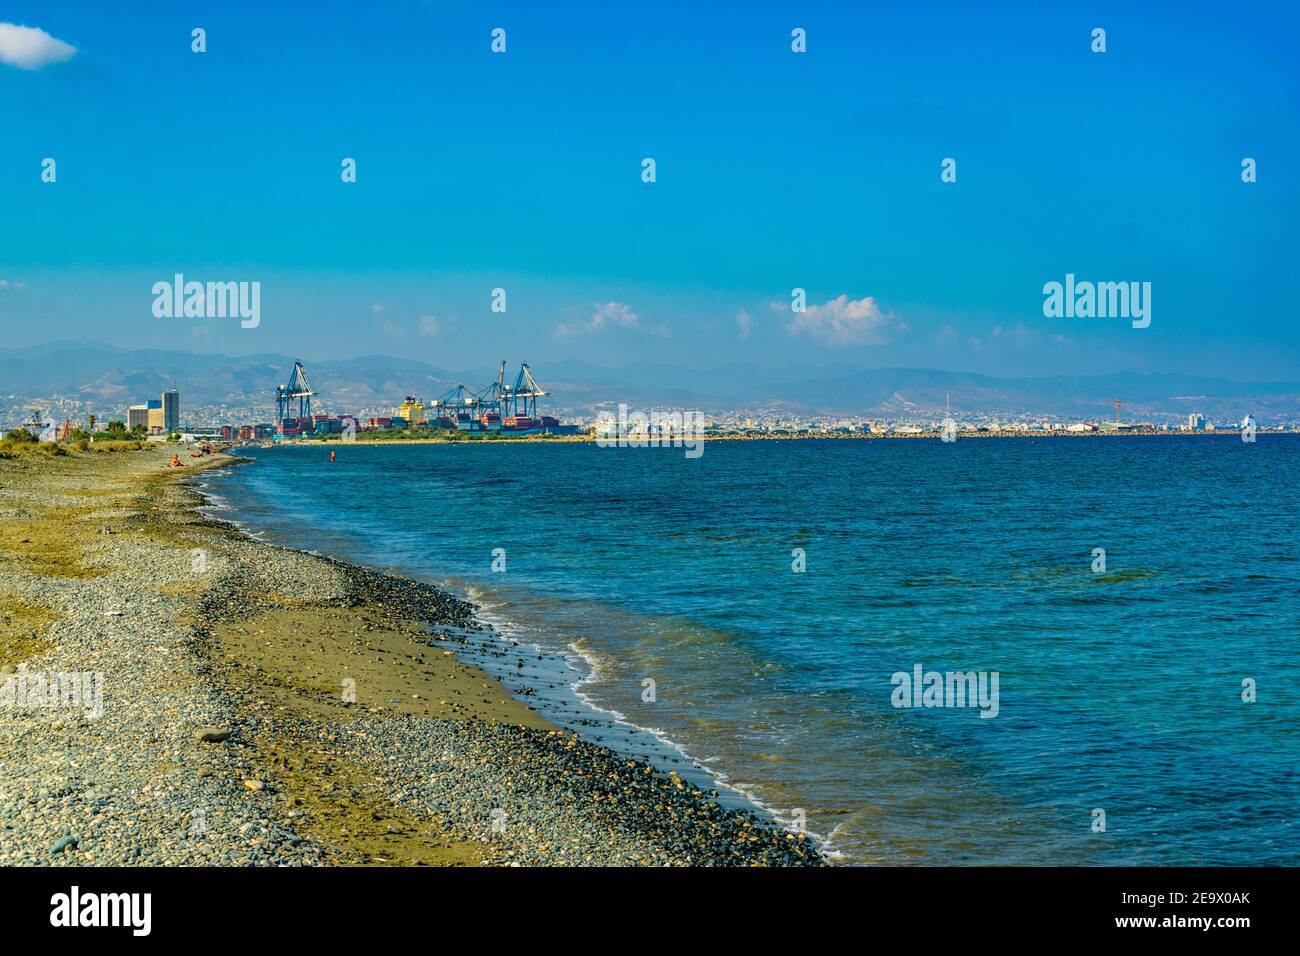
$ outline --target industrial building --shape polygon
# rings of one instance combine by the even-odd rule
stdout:
[[[148,431],[149,429],[149,405],[147,403],[129,406],[127,410],[126,426],[128,431],[133,431],[138,427]]]
[[[159,400],[150,400],[145,403],[129,406],[127,414],[127,431],[133,430],[138,426],[142,427],[147,434],[153,435],[166,434],[163,402]]]
[[[179,392],[174,388],[163,391],[159,400],[149,400],[144,403],[128,406],[126,418],[126,427],[129,432],[139,426],[149,435],[166,435],[180,432]]]
[[[179,433],[181,429],[180,422],[180,415],[179,392],[173,385],[172,389],[163,391],[161,400],[162,424],[164,434]]]

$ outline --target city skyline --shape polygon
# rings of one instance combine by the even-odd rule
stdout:
[[[629,11],[394,3],[357,25],[334,3],[309,20],[239,2],[211,12],[161,11],[126,28],[112,13],[78,2],[51,9],[20,1],[4,15],[73,49],[36,67],[0,60],[0,108],[12,118],[0,164],[0,323],[8,345],[27,346],[58,338],[237,355],[277,352],[321,360],[388,353],[456,369],[494,364],[503,340],[536,363],[577,360],[611,368],[641,361],[700,367],[729,363],[935,368],[1000,376],[1163,372],[1259,381],[1300,379],[1300,348],[1289,325],[1289,221],[1300,205],[1283,167],[1298,134],[1284,123],[1294,72],[1283,38],[1297,14],[1268,4],[1221,30],[1227,14],[1191,7],[1175,18],[1105,6],[1078,13],[1021,6],[935,15],[894,3],[866,13],[773,5],[676,17]],[[1069,275],[1101,283],[1151,283],[1149,328],[1110,319],[1044,317],[1042,288]],[[202,282],[259,282],[262,320],[157,318],[152,288],[180,273]],[[491,52],[493,28],[507,30],[506,53]],[[1258,181],[1242,182],[1242,159],[1257,161]],[[792,289],[805,290],[807,312],[790,311]],[[57,159],[57,181],[42,182],[43,159]],[[1093,29],[1106,29],[1106,52],[1091,51]],[[643,158],[655,159],[656,182],[642,182]],[[792,51],[793,29],[806,30],[806,53]],[[341,181],[343,160],[356,160],[356,182]],[[943,160],[955,159],[956,182],[942,181]],[[506,291],[506,312],[492,312],[495,288]],[[204,29],[205,52],[192,52],[193,29]]]
[[[542,411],[584,423],[619,405],[700,410],[714,422],[753,423],[784,428],[873,423],[917,424],[949,417],[972,424],[1020,422],[1103,422],[1113,420],[1116,398],[1123,402],[1125,422],[1150,421],[1158,425],[1179,424],[1196,414],[1222,426],[1252,415],[1263,427],[1300,428],[1300,382],[1243,383],[1226,379],[1127,373],[1108,376],[1002,378],[929,369],[873,369],[844,365],[821,367],[790,365],[768,369],[745,365],[718,366],[705,372],[677,366],[645,363],[612,370],[570,361],[532,366],[545,394]],[[0,397],[0,424],[14,424],[34,408],[59,421],[96,414],[102,422],[121,416],[124,403],[136,405],[177,385],[184,394],[184,422],[197,425],[276,421],[275,400],[279,387],[296,374],[293,357],[271,353],[240,357],[68,344],[47,349],[0,349],[0,377],[9,387]],[[410,359],[370,356],[356,359],[305,363],[315,390],[313,411],[334,416],[390,416],[407,397],[430,404],[440,397],[485,393],[501,373],[507,386],[516,379],[518,357],[504,369],[443,369]]]

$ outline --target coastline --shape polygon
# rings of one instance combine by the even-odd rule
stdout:
[[[0,462],[0,561],[6,610],[0,637],[0,682],[27,673],[102,673],[103,715],[68,707],[0,706],[0,730],[14,744],[0,760],[7,781],[0,802],[0,864],[433,865],[817,865],[823,861],[810,840],[777,829],[759,816],[727,809],[689,783],[560,729],[514,698],[500,681],[456,656],[463,629],[481,628],[472,606],[431,586],[255,540],[231,524],[199,515],[200,496],[185,478],[239,460],[222,454],[173,470],[162,467],[173,449],[155,446],[141,451]]]
[[[261,439],[242,443],[262,447],[299,446],[303,447],[334,446],[447,445],[574,444],[595,444],[597,440],[594,435],[534,435],[514,437],[489,438],[482,434],[467,438],[403,437],[346,439],[339,437]],[[1120,431],[1106,430],[1087,432],[1001,430],[984,432],[960,432],[958,440],[1019,439],[1073,439],[1150,437],[1173,438],[1240,438],[1239,432],[1230,430],[1195,432],[1133,429]],[[705,434],[691,438],[703,442],[797,441],[829,440],[848,441],[943,440],[940,431],[914,433],[833,433],[803,432],[776,434]],[[1283,435],[1296,433],[1287,430],[1258,428],[1256,435]]]

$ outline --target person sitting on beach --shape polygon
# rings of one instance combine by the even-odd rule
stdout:
[[[184,467],[178,455],[174,454],[169,467]]]

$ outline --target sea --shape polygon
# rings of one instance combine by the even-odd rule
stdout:
[[[199,481],[210,511],[270,543],[321,553],[445,587],[476,604],[487,625],[463,651],[544,714],[600,743],[645,759],[817,839],[829,859],[845,865],[1249,865],[1300,864],[1300,435],[1220,435],[1102,437],[709,441],[698,458],[677,449],[515,441],[372,445],[295,446],[249,449],[250,462],[207,474]]]

